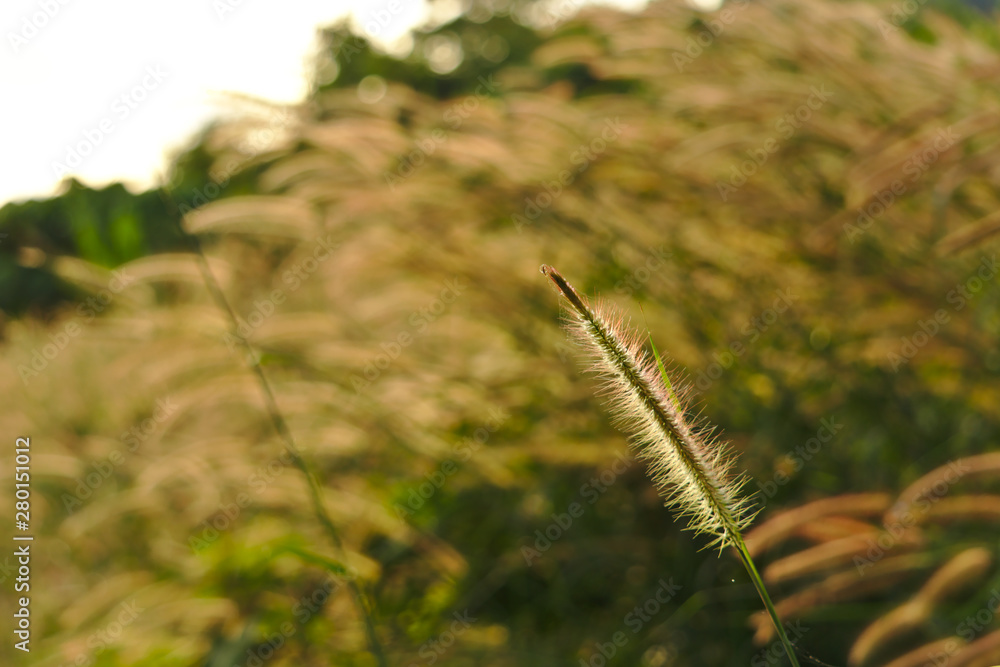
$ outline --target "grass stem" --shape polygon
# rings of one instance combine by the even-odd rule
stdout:
[[[227,316],[232,334],[246,350],[249,367],[255,376],[262,393],[267,411],[274,427],[295,465],[305,477],[313,510],[321,526],[333,545],[339,557],[344,556],[344,547],[339,533],[322,500],[321,488],[309,464],[298,447],[283,415],[280,410],[270,383],[250,343],[238,333],[239,323],[232,307],[211,270],[199,239],[182,228],[178,211],[167,191],[163,190],[163,199],[174,215],[180,233],[187,241],[198,266],[207,290],[218,308]],[[388,663],[376,631],[374,620],[374,611],[368,597],[354,578],[348,578],[346,582],[364,624],[369,648],[380,667],[387,667]]]

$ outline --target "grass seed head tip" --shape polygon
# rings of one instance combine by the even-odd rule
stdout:
[[[550,279],[554,284],[562,296],[567,299],[574,308],[582,314],[588,311],[585,301],[567,281],[563,278],[559,272],[549,265],[543,264],[540,268],[541,273]]]

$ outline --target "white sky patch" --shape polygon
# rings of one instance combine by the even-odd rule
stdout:
[[[714,11],[720,9],[726,0],[686,0],[688,5],[697,10],[707,12]]]
[[[410,31],[432,19],[445,20],[461,10],[458,2],[438,2],[433,15],[422,0],[300,0],[291,3],[274,0],[175,0],[171,3],[99,0],[4,0],[0,18],[0,90],[6,102],[0,132],[0,148],[6,168],[0,181],[0,203],[55,195],[63,178],[73,176],[95,188],[120,180],[136,191],[155,185],[171,160],[212,119],[239,109],[225,94],[236,93],[284,104],[301,103],[309,93],[310,59],[316,51],[318,30],[348,16],[356,29],[391,52],[405,54],[411,46]],[[644,0],[619,0],[616,4],[632,9],[645,5]],[[447,44],[439,52],[442,70],[450,66]]]

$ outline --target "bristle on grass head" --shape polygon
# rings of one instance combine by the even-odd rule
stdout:
[[[746,480],[732,476],[733,458],[725,445],[710,437],[710,429],[693,427],[686,418],[683,401],[668,378],[657,351],[652,358],[643,347],[643,337],[630,327],[626,316],[614,307],[600,302],[591,305],[552,267],[543,264],[540,271],[550,279],[572,308],[573,316],[566,327],[591,358],[590,369],[601,376],[605,395],[618,427],[631,437],[632,445],[647,462],[650,475],[668,504],[689,520],[689,529],[712,536],[711,546],[731,546],[753,518],[748,511],[748,499],[741,497],[739,491]]]

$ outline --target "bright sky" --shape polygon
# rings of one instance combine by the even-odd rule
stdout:
[[[94,187],[120,180],[137,190],[154,185],[171,156],[183,149],[210,119],[237,108],[221,93],[236,92],[282,103],[300,103],[308,92],[307,78],[319,28],[348,15],[375,42],[405,44],[411,28],[459,12],[460,0],[437,0],[433,17],[423,0],[175,0],[169,3],[124,0],[4,0],[0,15],[0,89],[4,94],[4,123],[0,123],[0,149],[5,167],[0,183],[0,203],[56,195],[60,181],[69,174]],[[614,3],[637,9],[643,0],[620,0]],[[556,0],[574,9],[587,0]]]

